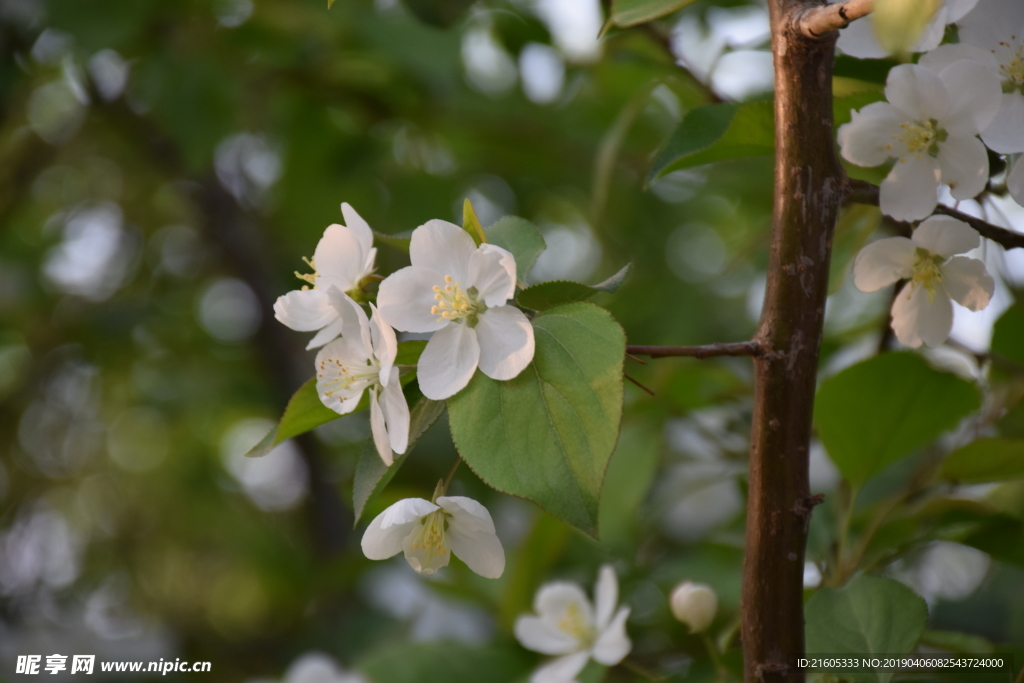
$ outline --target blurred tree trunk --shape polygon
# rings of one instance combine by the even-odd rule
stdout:
[[[818,360],[828,282],[833,230],[844,193],[844,176],[836,158],[832,110],[832,70],[837,32],[831,31],[818,38],[805,37],[797,25],[801,13],[817,4],[804,0],[769,0],[775,72],[775,124],[776,146],[773,233],[764,307],[757,336],[766,352],[755,360],[755,399],[751,441],[746,548],[743,573],[742,633],[746,683],[804,681],[804,671],[795,667],[794,657],[804,652],[803,575],[807,531],[812,508],[821,498],[811,497],[808,486],[808,456]]]

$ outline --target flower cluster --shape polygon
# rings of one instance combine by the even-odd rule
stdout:
[[[486,376],[502,381],[514,378],[534,360],[534,329],[523,312],[510,304],[517,284],[515,258],[509,251],[488,243],[477,245],[467,231],[450,223],[434,219],[414,230],[410,242],[411,265],[382,280],[374,303],[367,287],[376,277],[372,229],[347,202],[341,207],[346,225],[329,225],[308,264],[314,272],[296,275],[307,284],[279,298],[274,307],[276,319],[296,331],[317,332],[306,348],[322,347],[315,358],[317,394],[324,405],[342,416],[364,405],[368,406],[374,444],[382,461],[389,466],[409,448],[410,409],[403,393],[396,332],[432,333],[415,366],[419,387],[428,400],[445,400],[465,388],[478,367]],[[441,485],[431,501],[414,497],[397,502],[372,520],[361,541],[364,554],[371,559],[386,559],[402,552],[415,571],[428,576],[448,564],[453,552],[482,577],[497,578],[504,572],[504,553],[488,511],[473,499],[445,495]]]
[[[931,216],[938,206],[943,185],[955,201],[975,199],[990,189],[990,159],[1002,154],[1008,168],[1005,191],[1024,205],[1024,165],[1015,157],[1024,150],[1024,4],[1014,0],[962,0],[943,2],[917,48],[925,52],[916,63],[892,67],[885,88],[886,101],[873,103],[852,114],[852,120],[837,131],[842,157],[855,165],[872,167],[892,161],[892,167],[878,189],[881,212],[901,222],[924,221],[914,230],[912,238],[898,237],[879,240],[865,247],[854,262],[854,284],[863,291],[872,292],[901,280],[907,280],[892,305],[892,326],[900,342],[910,347],[942,345],[952,329],[952,300],[975,312],[988,306],[995,284],[982,261],[960,255],[980,246],[980,237],[969,225],[949,217]],[[884,56],[861,40],[867,22],[861,21],[845,30],[839,46],[850,54],[866,57]],[[944,24],[956,22],[959,42],[940,45]]]

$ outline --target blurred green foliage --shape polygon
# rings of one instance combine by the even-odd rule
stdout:
[[[516,645],[510,627],[544,581],[559,577],[590,586],[602,561],[618,569],[637,668],[587,669],[589,680],[634,681],[642,669],[677,680],[714,680],[703,641],[672,620],[665,596],[683,578],[709,583],[721,598],[715,630],[734,676],[742,669],[737,638],[751,371],[749,359],[626,361],[626,373],[654,393],[626,384],[624,428],[610,461],[599,509],[601,540],[588,538],[530,504],[492,491],[461,467],[452,491],[480,499],[494,514],[509,561],[498,581],[479,579],[457,560],[434,581],[422,580],[401,561],[373,564],[361,555],[352,507],[353,487],[380,491],[364,413],[333,421],[253,462],[243,459],[314,370],[302,337],[272,319],[272,301],[297,285],[292,275],[346,200],[381,234],[404,234],[432,217],[461,222],[463,199],[471,198],[485,229],[503,215],[520,215],[540,226],[549,246],[527,282],[565,278],[596,283],[634,264],[620,290],[593,298],[612,312],[633,344],[695,344],[748,339],[756,328],[769,243],[773,163],[770,153],[675,171],[646,185],[652,163],[678,126],[718,97],[677,65],[665,45],[671,17],[644,29],[609,32],[595,61],[566,59],[564,85],[552,103],[537,104],[515,82],[498,89],[473,80],[468,40],[482,30],[514,63],[529,44],[558,45],[550,25],[521,2],[436,3],[341,0],[328,11],[323,0],[53,0],[0,3],[0,587],[0,677],[19,653],[84,650],[110,660],[173,658],[211,661],[218,682],[278,677],[299,654],[317,648],[383,682],[523,679],[540,659]],[[977,592],[933,594],[929,628],[984,637],[1001,648],[1024,648],[1024,512],[1019,481],[982,491],[920,481],[947,452],[977,434],[1018,439],[1024,434],[1019,304],[997,325],[991,364],[979,373],[970,356],[940,360],[965,375],[981,374],[985,399],[954,435],[930,433],[883,457],[855,498],[823,454],[811,481],[828,496],[812,517],[808,572],[832,581],[837,559],[857,560],[839,573],[888,572],[926,589],[934,540],[973,546],[996,558]],[[874,353],[885,324],[885,301],[853,291],[846,276],[850,260],[878,224],[877,210],[855,206],[839,222],[822,366],[825,376]],[[456,458],[446,416],[425,434],[398,473],[360,515],[371,517],[402,496],[428,496]],[[877,65],[841,62],[845,86],[877,99]],[[378,239],[381,272],[405,266],[407,256]],[[839,403],[850,418],[878,409],[872,402]],[[938,382],[963,382],[920,364]],[[710,2],[688,8],[703,16]]]

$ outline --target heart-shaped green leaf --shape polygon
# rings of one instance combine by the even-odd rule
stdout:
[[[478,372],[465,390],[448,400],[452,437],[463,459],[484,482],[503,492],[526,498],[589,534],[597,536],[599,496],[607,465],[617,440],[623,400],[622,368],[625,351],[625,336],[620,326],[606,310],[588,303],[572,303],[548,309],[533,318],[536,346],[534,361],[517,377],[505,382],[493,380]]]

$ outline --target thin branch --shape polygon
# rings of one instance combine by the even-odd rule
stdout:
[[[810,38],[818,38],[832,31],[845,28],[853,21],[873,12],[874,0],[846,0],[842,2],[812,7],[804,10],[796,18],[796,23],[800,32]]]
[[[654,358],[675,357],[693,357],[699,359],[721,356],[743,356],[760,357],[766,354],[766,349],[759,340],[733,343],[717,343],[699,346],[647,346],[633,345],[627,346],[627,354]]]
[[[628,374],[624,373],[623,377],[647,393],[652,396],[656,396],[655,392]]]
[[[1024,248],[1024,233],[1019,232],[996,226],[985,221],[940,204],[935,208],[935,213],[946,215],[965,222],[977,231],[980,235],[997,243],[1007,249]],[[879,188],[873,184],[857,180],[849,180],[849,190],[847,201],[878,206],[879,202]]]

